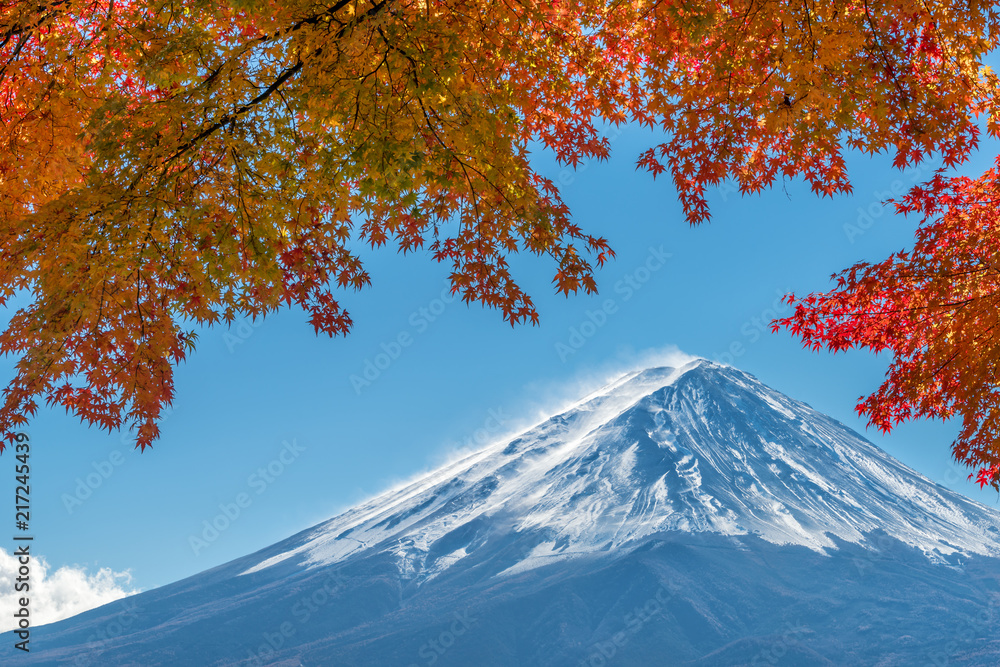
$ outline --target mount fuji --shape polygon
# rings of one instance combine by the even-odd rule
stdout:
[[[487,447],[268,548],[170,585],[133,596],[32,631],[32,653],[16,656],[9,633],[0,644],[0,662],[31,665],[169,665],[394,666],[569,667],[707,665],[1000,665],[1000,513],[928,480],[840,423],[730,367],[700,360],[678,367],[659,367],[631,373],[513,438]]]

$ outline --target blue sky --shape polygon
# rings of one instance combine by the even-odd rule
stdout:
[[[878,260],[910,243],[914,224],[878,204],[925,174],[892,170],[890,157],[853,155],[848,159],[856,195],[820,200],[801,182],[780,183],[762,196],[743,198],[729,186],[711,192],[712,222],[693,229],[684,221],[670,180],[634,170],[635,156],[655,139],[648,131],[629,128],[612,140],[613,158],[564,171],[542,150],[535,157],[535,167],[558,182],[576,220],[587,232],[607,236],[619,256],[598,272],[599,296],[555,296],[551,281],[556,266],[528,255],[513,262],[514,274],[536,299],[541,325],[510,328],[497,312],[442,299],[448,269],[421,251],[404,257],[393,250],[366,253],[374,285],[360,293],[343,293],[356,327],[347,338],[316,337],[302,310],[285,310],[257,324],[201,330],[197,351],[177,371],[177,397],[154,449],[139,454],[128,437],[87,428],[61,410],[41,409],[28,428],[32,439],[31,511],[35,553],[45,556],[51,575],[63,568],[80,600],[166,584],[267,546],[448,459],[459,448],[476,448],[536,419],[615,374],[651,361],[672,348],[737,365],[775,388],[841,420],[933,480],[995,507],[996,492],[980,492],[951,461],[949,446],[958,426],[932,422],[907,423],[887,438],[868,430],[853,412],[856,399],[878,387],[889,359],[858,351],[835,355],[807,351],[787,333],[772,334],[765,324],[782,311],[780,295],[829,289],[829,275],[862,260]],[[0,496],[13,499],[14,456],[9,452],[0,457]],[[989,144],[964,171],[980,173],[997,149]],[[204,529],[228,507],[233,519],[216,535]],[[0,359],[0,382],[12,377],[13,359]]]

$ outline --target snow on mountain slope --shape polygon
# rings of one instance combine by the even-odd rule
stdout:
[[[1000,515],[934,483],[899,462],[840,423],[759,383],[754,377],[732,368],[699,359],[679,368],[653,368],[631,374],[514,438],[474,453],[404,487],[382,495],[289,540],[289,548],[246,569],[243,574],[258,572],[294,557],[308,568],[339,563],[360,554],[391,554],[402,577],[420,584],[470,559],[481,563],[493,545],[519,542],[521,551],[490,576],[509,575],[559,561],[609,551],[626,553],[648,536],[661,531],[704,532],[735,536],[754,534],[773,544],[800,544],[821,553],[836,547],[832,537],[866,546],[866,535],[877,529],[923,551],[931,561],[946,562],[961,554],[1000,555]]]

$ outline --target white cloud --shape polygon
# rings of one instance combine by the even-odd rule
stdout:
[[[526,418],[517,426],[522,430],[535,425],[578,404],[594,393],[628,374],[651,368],[662,367],[678,368],[703,357],[687,354],[674,345],[668,344],[661,347],[635,350],[629,346],[619,347],[616,356],[598,365],[578,368],[573,376],[556,380],[528,381],[523,391],[526,401],[517,411]]]
[[[64,566],[52,571],[50,566],[43,557],[32,554],[30,565],[30,591],[17,593],[14,588],[20,564],[15,556],[0,547],[0,633],[17,628],[12,613],[18,609],[18,598],[29,597],[32,627],[63,619],[138,592],[130,588],[132,578],[129,571],[115,572],[109,568],[100,568],[95,574],[89,574],[85,568],[78,566]]]

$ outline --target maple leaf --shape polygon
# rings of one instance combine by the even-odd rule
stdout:
[[[0,352],[18,357],[17,373],[4,392],[0,420],[7,440],[44,399],[101,428],[135,427],[141,449],[158,438],[157,418],[173,399],[172,368],[194,350],[195,338],[178,324],[232,323],[239,314],[262,317],[282,306],[302,306],[317,333],[345,335],[353,324],[335,289],[362,289],[371,282],[353,244],[426,252],[448,267],[454,292],[498,311],[511,325],[539,321],[532,299],[508,272],[510,255],[526,251],[555,263],[553,290],[565,294],[597,291],[592,269],[615,256],[607,241],[576,226],[554,183],[533,171],[528,147],[546,145],[562,165],[608,159],[611,147],[599,128],[626,123],[662,130],[665,140],[638,155],[636,165],[655,176],[668,172],[690,224],[710,220],[706,188],[731,178],[743,193],[757,192],[783,178],[803,177],[820,197],[851,192],[842,149],[892,153],[901,167],[940,153],[946,165],[962,164],[979,145],[978,113],[997,134],[997,77],[982,66],[999,33],[997,14],[988,3],[937,2],[932,9],[911,0],[887,0],[870,12],[867,3],[725,2],[662,3],[579,0],[573,3],[400,0],[259,3],[195,0],[179,6],[160,0],[93,0],[0,3],[0,304],[19,292],[32,298],[0,335]],[[922,379],[909,412],[878,400],[869,407],[881,425],[928,409],[955,381],[947,371]],[[862,321],[829,340],[833,350],[864,343],[910,356],[918,348]],[[953,315],[951,344],[983,345],[959,334],[991,323],[985,311],[965,306]],[[940,195],[960,198],[959,184],[939,178],[912,204],[931,211]],[[795,332],[827,331],[820,299],[803,305]],[[986,395],[955,395],[971,405]],[[883,308],[877,298],[860,307]]]
[[[891,352],[892,360],[884,382],[873,394],[858,401],[857,411],[868,418],[869,424],[887,432],[902,421],[919,418],[960,419],[962,428],[952,448],[955,459],[975,469],[978,483],[1000,489],[1000,379],[996,370],[1000,365],[1000,199],[1000,157],[995,166],[976,179],[943,176],[940,171],[927,183],[915,186],[896,206],[901,213],[920,217],[913,250],[896,253],[878,264],[861,263],[838,275],[834,290],[801,298],[790,296],[788,301],[796,306],[792,315],[775,321],[774,327],[787,327],[809,347],[836,351],[855,347]]]

